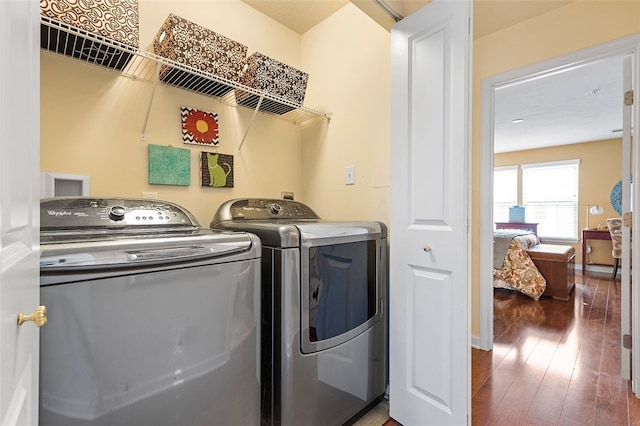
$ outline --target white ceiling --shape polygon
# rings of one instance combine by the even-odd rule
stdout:
[[[622,61],[618,58],[602,61],[545,77],[523,82],[496,91],[494,141],[495,152],[505,152],[622,137],[620,133],[611,132],[622,127]],[[351,2],[389,31],[394,22],[373,0],[241,0],[247,4],[298,33],[302,34]],[[474,0],[474,40],[566,5],[572,1],[552,0],[546,1],[532,0]],[[431,0],[384,0],[386,4],[400,16],[407,16],[427,4]],[[513,124],[513,120],[519,118],[524,119],[523,123]]]
[[[617,57],[600,61],[545,77],[496,90],[495,101],[494,152],[503,152],[618,138],[622,136],[621,130],[623,109],[622,58]],[[513,123],[517,119],[524,119],[519,123]]]

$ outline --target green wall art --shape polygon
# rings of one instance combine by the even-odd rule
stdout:
[[[234,188],[233,155],[231,155],[207,152],[201,152],[201,164],[202,186]]]
[[[149,184],[190,186],[190,149],[178,148],[149,144]]]

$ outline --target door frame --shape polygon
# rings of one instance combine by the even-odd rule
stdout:
[[[635,58],[634,65],[638,64],[640,33],[567,54],[562,56],[483,79],[481,83],[481,174],[480,181],[481,201],[479,222],[480,240],[479,270],[480,274],[479,305],[479,335],[472,338],[474,348],[488,351],[493,348],[493,229],[492,223],[493,206],[494,130],[493,131],[495,92],[499,88],[542,77],[608,57],[631,55]],[[636,66],[632,76],[633,85],[637,93],[640,90],[638,66]],[[639,123],[638,101],[640,94],[636,93],[635,123]],[[638,204],[638,189],[639,185],[634,185],[634,201]],[[638,250],[633,250],[633,263],[637,264]],[[638,126],[632,132],[633,139],[637,142]],[[633,220],[637,223],[638,211],[636,207]],[[640,297],[637,302],[633,301],[633,306],[640,308]],[[633,318],[640,322],[634,313]],[[636,279],[640,279],[640,270]],[[640,357],[633,355],[634,360]]]

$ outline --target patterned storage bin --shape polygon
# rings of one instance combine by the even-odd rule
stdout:
[[[170,14],[158,32],[153,42],[153,49],[156,54],[198,70],[234,82],[239,82],[247,52],[246,46],[178,16]],[[223,96],[234,87],[168,66],[162,65],[159,76],[160,80],[166,83],[215,96]]]
[[[260,110],[266,111],[278,114],[283,114],[303,105],[308,78],[308,74],[260,53],[256,52],[247,58],[247,68],[240,82],[244,85],[290,101],[294,106],[270,100],[265,98],[261,104]],[[238,89],[235,94],[239,104],[255,108],[260,97]]]
[[[139,45],[139,16],[137,0],[40,0],[40,14],[59,24],[49,26],[41,24],[41,48],[56,52],[99,65],[120,70],[124,68],[132,56],[130,48],[138,49]],[[107,41],[114,45],[109,45],[82,37],[84,33],[93,35],[102,41]],[[69,26],[81,30],[76,32],[69,32]],[[124,51],[113,46],[125,45]]]

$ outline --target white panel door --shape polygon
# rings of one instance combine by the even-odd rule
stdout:
[[[436,0],[401,21],[392,28],[392,110],[391,129],[392,201],[390,229],[390,409],[392,417],[404,425],[457,425],[470,423],[470,386],[469,217],[470,54],[471,45],[470,30],[471,2]]]
[[[37,0],[0,0],[0,419],[2,426],[25,425],[38,425],[38,329],[31,321],[18,326],[17,319],[19,311],[30,315],[35,309],[39,300],[39,186],[39,4]]]

